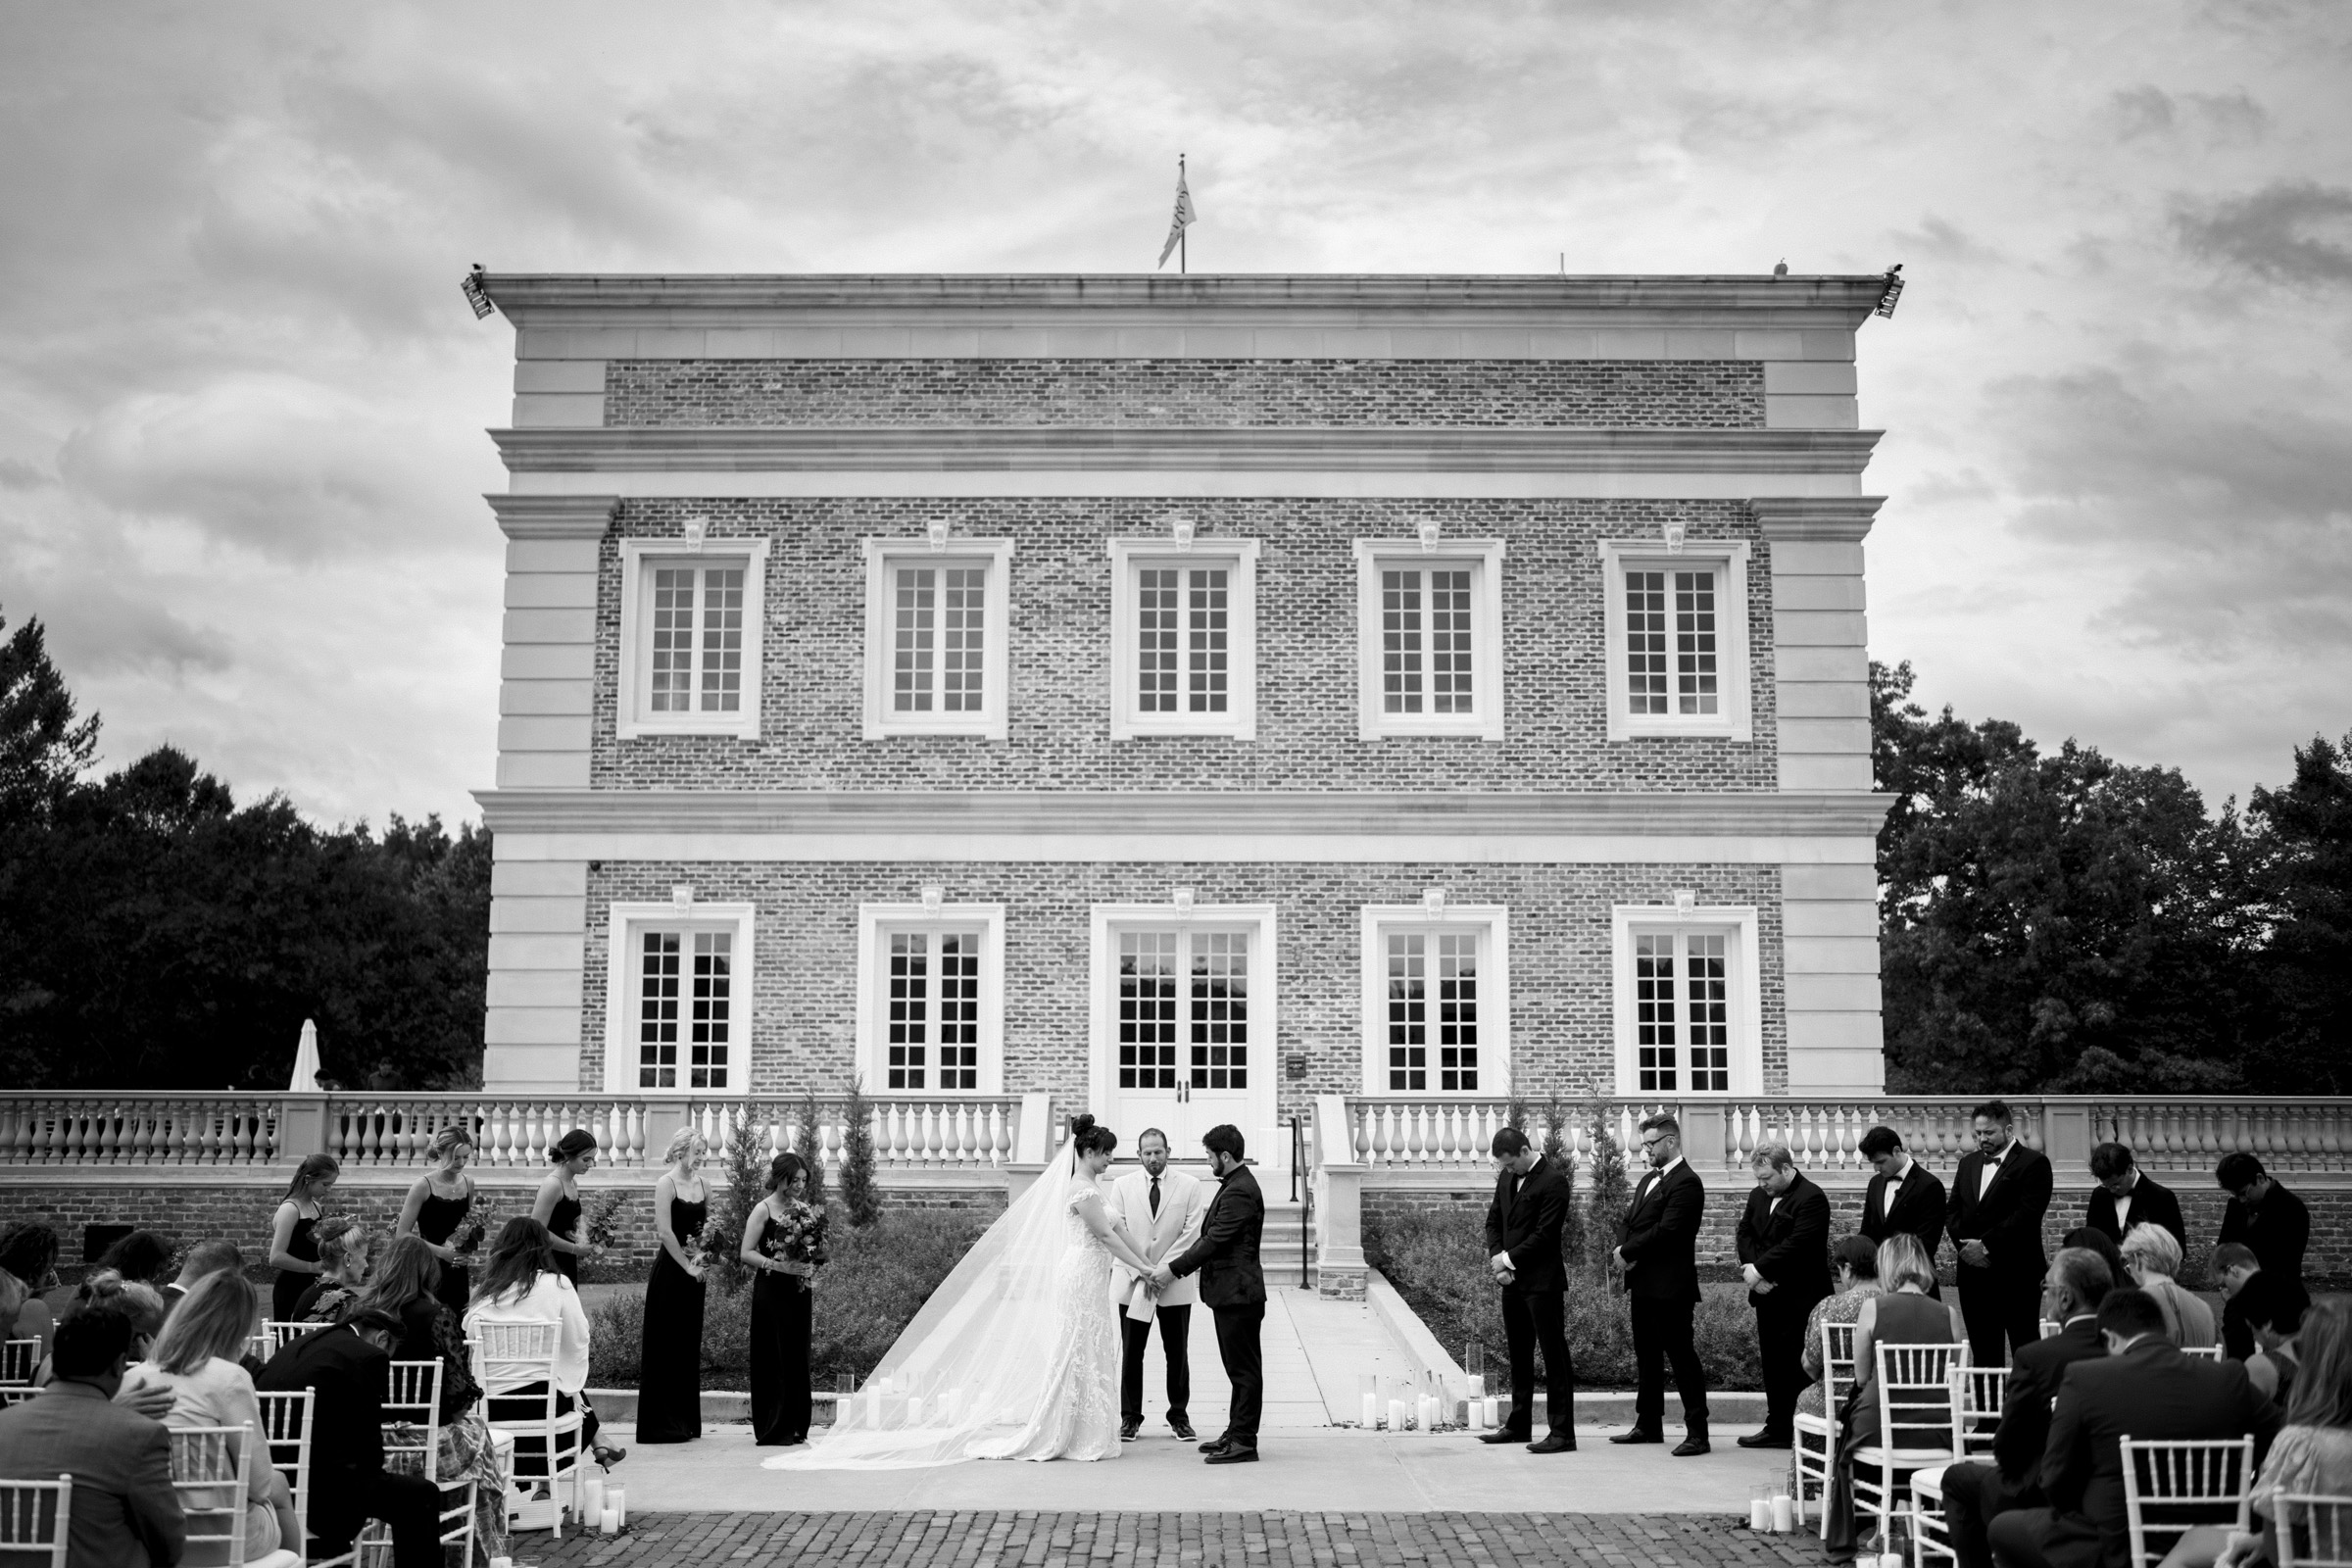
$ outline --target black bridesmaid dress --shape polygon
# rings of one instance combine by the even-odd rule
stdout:
[[[756,1445],[790,1446],[806,1442],[811,1421],[810,1360],[813,1294],[792,1275],[763,1270],[755,1277],[750,1343],[750,1374]],[[763,1255],[773,1256],[770,1244],[775,1219],[768,1212],[758,1247]]]
[[[271,1321],[295,1321],[295,1308],[303,1294],[322,1277],[318,1274],[280,1269],[273,1282],[270,1317]],[[298,1216],[286,1248],[287,1255],[313,1263],[319,1261],[319,1251],[314,1235],[317,1219]]]
[[[578,1200],[564,1195],[552,1208],[548,1223],[550,1233],[575,1245],[579,1242],[577,1233],[582,1207]],[[578,1259],[576,1254],[557,1250],[554,1254],[557,1270],[576,1284],[578,1280]]]
[[[684,1443],[701,1437],[700,1381],[705,1284],[687,1273],[663,1248],[656,1258],[646,1290],[636,1437],[640,1444]],[[708,1218],[708,1200],[689,1202],[672,1195],[670,1224],[682,1247],[692,1250]]]
[[[463,1196],[454,1200],[443,1199],[429,1189],[419,1211],[416,1223],[418,1234],[434,1246],[447,1246],[451,1237],[465,1224],[476,1195],[469,1182]],[[470,1281],[469,1269],[465,1263],[446,1261],[441,1264],[440,1280],[434,1296],[462,1317],[468,1303]]]

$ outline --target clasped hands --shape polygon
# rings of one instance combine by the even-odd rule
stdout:
[[[1744,1264],[1742,1268],[1742,1277],[1754,1293],[1761,1295],[1769,1294],[1777,1288],[1773,1282],[1764,1278],[1753,1264]]]
[[[1155,1298],[1173,1287],[1177,1277],[1165,1263],[1153,1265],[1137,1277],[1146,1283],[1150,1294]]]

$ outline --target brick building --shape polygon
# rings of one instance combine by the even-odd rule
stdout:
[[[498,837],[485,1079],[492,1092],[732,1096],[848,1086],[920,1098],[1045,1091],[1124,1130],[1235,1122],[1261,1136],[1322,1094],[1482,1098],[1580,1087],[1660,1097],[1871,1094],[1882,1087],[1861,546],[1879,501],[1859,492],[1875,433],[1857,428],[1853,342],[1882,289],[1876,277],[490,277],[487,291],[516,329],[514,427],[495,432],[512,487],[488,500],[509,542],[498,786],[480,797]]]

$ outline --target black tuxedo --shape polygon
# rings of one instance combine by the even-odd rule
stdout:
[[[388,1474],[383,1470],[382,1406],[389,1390],[390,1355],[344,1327],[329,1327],[294,1340],[276,1353],[255,1381],[260,1392],[313,1391],[311,1509],[308,1526],[318,1547],[309,1556],[339,1555],[367,1518],[381,1519],[393,1529],[396,1568],[440,1568],[439,1488],[427,1477]]]
[[[1980,1151],[1962,1157],[1948,1198],[1947,1230],[1956,1248],[1969,1241],[1983,1241],[1989,1260],[1983,1266],[1959,1263],[1959,1294],[1974,1363],[1986,1367],[2004,1364],[2006,1348],[2021,1348],[2038,1340],[2038,1300],[2046,1263],[2040,1228],[2052,1196],[2053,1174],[2047,1157],[2013,1140],[1987,1189],[1979,1194],[1986,1156]]]
[[[1179,1278],[1199,1272],[1201,1302],[1212,1309],[1221,1357],[1232,1388],[1226,1439],[1240,1446],[1256,1447],[1263,1398],[1263,1370],[1260,1334],[1267,1297],[1258,1253],[1264,1214],[1263,1195],[1248,1167],[1238,1165],[1224,1177],[1203,1217],[1200,1235],[1192,1247],[1166,1266]]]
[[[1642,1172],[1620,1231],[1619,1250],[1624,1257],[1638,1373],[1636,1427],[1655,1433],[1662,1427],[1666,1369],[1670,1366],[1683,1405],[1688,1435],[1702,1440],[1709,1430],[1704,1376],[1693,1342],[1693,1308],[1700,1298],[1695,1267],[1695,1243],[1703,1215],[1704,1186],[1685,1159],[1662,1177],[1655,1170]]]
[[[2303,1200],[2273,1178],[2271,1191],[2259,1205],[2249,1207],[2233,1196],[2227,1204],[2217,1244],[2237,1243],[2251,1248],[2265,1271],[2300,1287],[2310,1232],[2310,1214]]]
[[[2178,1196],[2142,1172],[2132,1190],[2128,1218],[2131,1225],[2153,1224],[2169,1232],[2187,1255],[2183,1214]],[[2086,1205],[2084,1226],[2099,1232],[2120,1245],[2126,1228],[2117,1222],[2117,1200],[2103,1185],[2094,1189]]]
[[[2013,1361],[1993,1444],[1993,1463],[1960,1463],[1946,1469],[1943,1486],[1949,1529],[1959,1568],[1993,1568],[1986,1532],[1992,1519],[2009,1511],[2042,1504],[2038,1474],[2050,1427],[2052,1402],[2069,1364],[2105,1357],[2105,1347],[2090,1314],[2073,1318],[2058,1335],[2019,1349]]]
[[[1896,1234],[1910,1234],[1920,1242],[1932,1264],[1936,1257],[1948,1218],[1948,1198],[1943,1183],[1914,1156],[1894,1192],[1890,1209],[1883,1209],[1883,1198],[1889,1185],[1888,1177],[1873,1174],[1865,1195],[1860,1233],[1876,1245]]]
[[[2256,1436],[2258,1464],[2280,1426],[2278,1409],[2254,1390],[2241,1363],[2191,1358],[2158,1334],[2142,1338],[2121,1355],[2078,1360],[2065,1367],[2038,1476],[2046,1506],[2010,1511],[1993,1520],[1988,1534],[1997,1559],[2006,1564],[2052,1568],[2128,1568],[2130,1558],[2120,1440],[2207,1440]]]
[[[1750,1291],[1748,1300],[1755,1313],[1762,1370],[1768,1399],[1766,1433],[1789,1436],[1797,1398],[1809,1381],[1803,1367],[1804,1330],[1812,1306],[1833,1292],[1827,1253],[1831,1221],[1830,1202],[1819,1187],[1799,1173],[1777,1201],[1761,1184],[1752,1190],[1735,1235],[1740,1262],[1754,1266],[1772,1290]]]
[[[1562,1232],[1570,1199],[1567,1181],[1556,1171],[1541,1163],[1524,1177],[1505,1171],[1498,1178],[1485,1226],[1489,1257],[1507,1255],[1515,1279],[1501,1287],[1501,1303],[1510,1353],[1513,1403],[1504,1427],[1522,1437],[1532,1436],[1536,1349],[1541,1345],[1546,1374],[1549,1432],[1573,1438],[1574,1368],[1564,1332],[1565,1270],[1562,1250]]]

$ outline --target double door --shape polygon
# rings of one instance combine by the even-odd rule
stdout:
[[[1254,1140],[1253,1092],[1272,1040],[1259,1040],[1252,994],[1254,930],[1184,926],[1169,928],[1132,927],[1116,931],[1108,1124],[1119,1134],[1121,1158],[1131,1157],[1142,1131],[1155,1127],[1167,1135],[1174,1159],[1189,1165],[1201,1160],[1200,1137],[1213,1126],[1229,1122]]]

